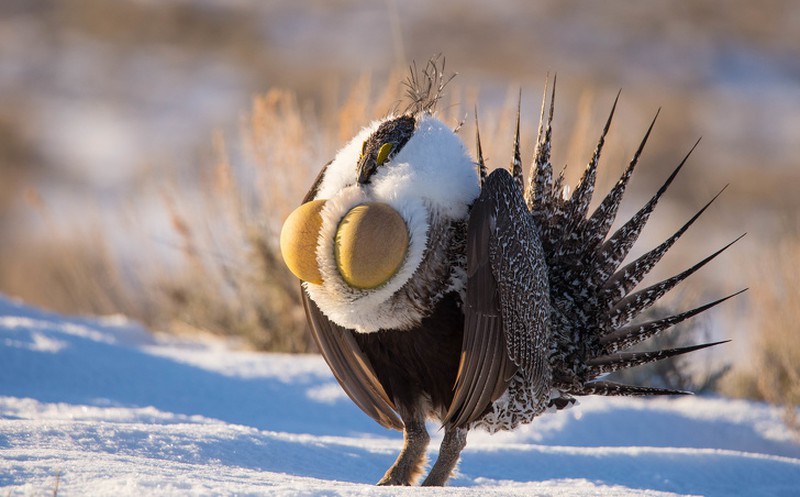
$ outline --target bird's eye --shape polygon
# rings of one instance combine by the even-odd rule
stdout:
[[[390,143],[384,143],[380,148],[377,155],[376,161],[379,166],[384,164],[388,158],[394,146]]]

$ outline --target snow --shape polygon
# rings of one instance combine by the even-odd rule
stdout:
[[[398,433],[386,431],[361,413],[343,394],[321,358],[237,351],[225,343],[209,339],[189,341],[151,333],[123,318],[72,318],[44,312],[0,297],[0,496],[60,495],[155,495],[400,496],[413,495],[498,496],[513,495],[566,496],[589,495],[631,496],[700,495],[795,496],[800,494],[800,448],[782,424],[778,410],[759,403],[700,397],[655,400],[587,398],[570,411],[547,415],[511,434],[472,433],[457,474],[445,490],[373,487],[397,455],[401,440]],[[429,456],[434,457],[441,433],[431,426],[434,439]]]

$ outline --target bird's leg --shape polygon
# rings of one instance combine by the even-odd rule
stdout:
[[[444,486],[451,475],[460,457],[461,452],[466,445],[468,429],[462,428],[453,428],[447,427],[440,449],[438,457],[429,474],[422,484],[424,486]]]
[[[430,437],[426,429],[424,419],[416,417],[409,419],[404,418],[404,445],[395,463],[389,468],[384,476],[377,484],[382,485],[413,485],[421,474]]]

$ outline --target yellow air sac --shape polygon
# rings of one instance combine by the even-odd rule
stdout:
[[[346,214],[338,226],[335,242],[335,256],[338,269],[345,282],[352,287],[360,289],[371,289],[383,285],[399,270],[406,256],[409,244],[409,236],[405,221],[396,210],[384,203],[370,202],[355,207]]]
[[[322,284],[323,280],[317,264],[316,255],[317,243],[322,223],[320,212],[325,204],[325,200],[313,200],[302,205],[292,212],[282,226],[280,237],[280,250],[285,263],[292,273],[300,279],[313,284]]]

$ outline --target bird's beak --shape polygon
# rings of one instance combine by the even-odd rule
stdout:
[[[357,178],[358,184],[366,184],[370,183],[370,179],[372,175],[377,170],[377,165],[374,160],[372,160],[369,158],[364,158],[359,163],[357,167]]]

